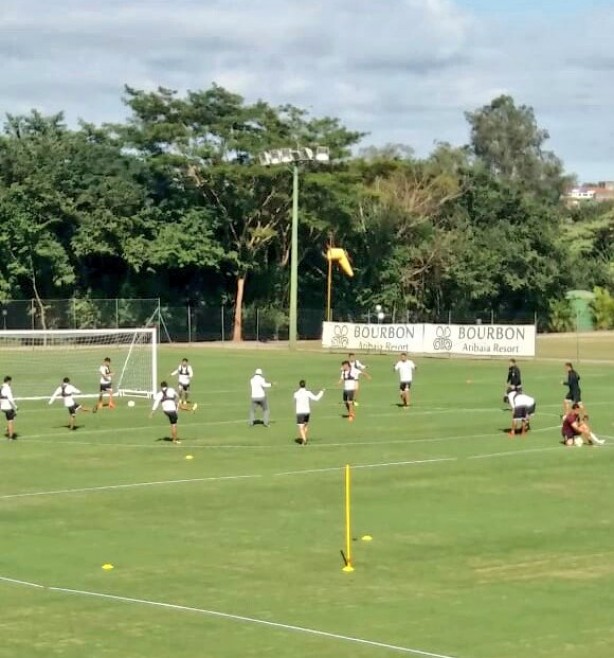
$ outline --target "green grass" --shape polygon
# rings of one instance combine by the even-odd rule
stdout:
[[[614,478],[614,450],[607,448],[566,449],[559,445],[558,414],[564,392],[560,362],[523,362],[525,389],[539,400],[530,438],[511,440],[502,432],[510,417],[500,409],[506,362],[419,359],[412,409],[397,409],[397,383],[390,356],[365,356],[374,380],[363,382],[357,420],[352,425],[341,417],[340,392],[334,388],[340,357],[329,354],[194,348],[188,353],[195,370],[194,397],[201,404],[198,413],[180,416],[180,447],[160,440],[169,432],[162,413],[149,420],[147,403],[79,416],[80,430],[69,434],[62,404],[23,403],[17,421],[19,441],[0,445],[0,576],[45,585],[45,590],[0,580],[0,658],[102,657],[160,658],[272,656],[354,658],[402,655],[399,650],[182,609],[85,595],[90,592],[241,616],[460,658],[610,658],[614,653]],[[580,363],[584,396],[597,434],[612,435],[611,364]],[[324,399],[313,407],[310,446],[297,447],[291,394],[302,376],[312,388],[328,387]],[[247,428],[248,378],[257,366],[273,381],[271,428]],[[353,533],[373,535],[373,542],[354,541],[355,572],[343,574],[339,551],[343,546],[343,464],[353,464]],[[160,373],[171,371],[186,349],[163,348]],[[109,487],[150,482],[147,486]]]

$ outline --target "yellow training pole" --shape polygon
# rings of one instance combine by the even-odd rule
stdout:
[[[345,546],[346,550],[345,555],[346,563],[342,570],[345,572],[353,572],[351,552],[351,497],[350,474],[350,466],[346,464],[345,471]]]

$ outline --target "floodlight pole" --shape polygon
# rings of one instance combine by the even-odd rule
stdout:
[[[299,165],[295,162],[293,166],[292,210],[291,225],[290,284],[289,325],[289,349],[296,349],[297,341],[297,316],[298,294],[298,208],[299,186]]]

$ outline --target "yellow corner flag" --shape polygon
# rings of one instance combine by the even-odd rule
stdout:
[[[353,270],[349,260],[347,252],[341,248],[329,248],[327,252],[327,259],[332,262],[337,262],[347,276],[352,277],[354,276]]]

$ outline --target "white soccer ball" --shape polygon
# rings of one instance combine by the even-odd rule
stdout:
[[[129,400],[127,404],[129,408],[130,406],[131,408],[135,406],[135,401],[131,400]]]
[[[574,445],[577,447],[581,447],[584,445],[584,441],[582,437],[580,436],[576,436],[574,439]]]

